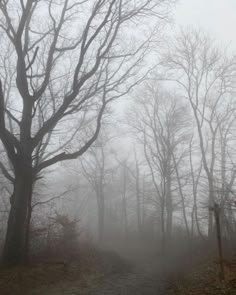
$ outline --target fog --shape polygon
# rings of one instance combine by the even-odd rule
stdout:
[[[236,215],[236,151],[235,147],[236,109],[236,63],[235,54],[236,42],[234,31],[236,23],[234,1],[156,0],[83,0],[0,0],[0,249],[1,253],[0,272],[0,294],[130,294],[134,295],[171,294],[234,294],[236,273],[235,247]]]

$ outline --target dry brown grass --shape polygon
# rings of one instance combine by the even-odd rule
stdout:
[[[31,290],[36,289],[39,287],[48,287],[59,283],[57,282],[77,281],[82,280],[83,276],[86,276],[95,271],[95,264],[96,250],[87,245],[83,245],[77,254],[69,255],[67,259],[61,259],[55,255],[55,257],[41,258],[39,257],[32,260],[29,265],[25,266],[6,269],[0,269],[0,295],[25,295]]]
[[[174,279],[168,291],[168,295],[236,295],[236,268],[225,267],[225,280],[223,281],[219,279],[219,266],[215,263],[205,262],[207,263],[202,263],[189,272],[183,272],[179,277]]]

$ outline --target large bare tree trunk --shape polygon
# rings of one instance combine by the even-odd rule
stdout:
[[[27,256],[27,238],[29,219],[30,218],[29,211],[29,204],[31,199],[32,193],[32,185],[33,181],[32,176],[32,169],[26,165],[22,165],[22,170],[17,171],[14,186],[14,190],[11,199],[11,207],[8,220],[8,226],[3,253],[3,264],[8,266],[25,263]]]
[[[4,61],[4,68],[0,81],[0,145],[4,146],[6,156],[14,169],[14,178],[1,161],[0,169],[8,180],[14,183],[14,192],[12,198],[3,261],[15,264],[24,260],[27,241],[27,226],[29,219],[29,208],[32,191],[32,169],[26,168],[34,166],[34,174],[38,174],[45,169],[59,162],[76,159],[83,155],[96,140],[101,128],[103,116],[108,105],[118,98],[129,93],[134,86],[141,82],[149,72],[145,70],[142,77],[137,73],[137,69],[149,52],[148,47],[151,42],[154,27],[160,22],[148,21],[142,22],[142,26],[153,27],[150,31],[150,36],[140,38],[135,46],[127,46],[131,42],[128,38],[124,44],[120,47],[119,37],[132,23],[132,19],[143,15],[152,17],[166,18],[170,11],[169,7],[172,1],[155,0],[140,1],[123,5],[123,1],[59,1],[45,1],[41,20],[37,20],[40,12],[39,1],[27,0],[15,1],[21,4],[14,8],[14,1],[0,1],[0,15],[1,55]],[[87,5],[92,9],[81,18],[81,30],[79,39],[69,28],[76,26],[78,19],[73,16],[78,14],[78,7],[82,14]],[[30,166],[22,164],[22,153],[24,158],[26,150],[30,152],[34,159]],[[59,140],[55,151],[48,147],[55,143],[55,138],[52,134],[56,127],[60,132],[55,136]],[[65,127],[64,120],[69,115],[74,123]],[[75,136],[78,126],[82,127],[81,136]],[[64,67],[67,57],[73,61],[68,63],[68,67]],[[17,103],[10,104],[14,101],[6,96],[12,96]],[[47,23],[48,27],[41,27],[42,22]],[[11,58],[11,63],[5,63]],[[93,118],[87,122],[86,118]],[[17,81],[11,86],[13,80]],[[83,134],[88,134],[86,139]],[[80,143],[74,144],[76,140]],[[35,31],[30,30],[34,27]]]

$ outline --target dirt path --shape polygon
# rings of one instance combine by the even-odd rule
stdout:
[[[55,286],[48,288],[46,287],[30,292],[29,295],[76,295],[161,295],[166,293],[164,291],[166,286],[166,282],[164,274],[160,272],[159,267],[154,263],[150,263],[136,265],[131,271],[124,273],[113,273],[104,275],[98,274],[92,275],[81,282],[74,281],[72,282],[60,282]]]
[[[109,295],[152,295],[163,294],[165,287],[165,282],[161,279],[161,275],[156,270],[151,267],[145,266],[147,267],[142,267],[134,269],[131,273],[120,275],[118,274],[109,276],[103,280],[102,284],[100,285],[98,289],[88,291],[87,295],[102,295],[100,294]]]

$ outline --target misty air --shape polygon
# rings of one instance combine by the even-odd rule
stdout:
[[[233,0],[0,0],[0,295],[236,295],[236,35],[236,4]]]

